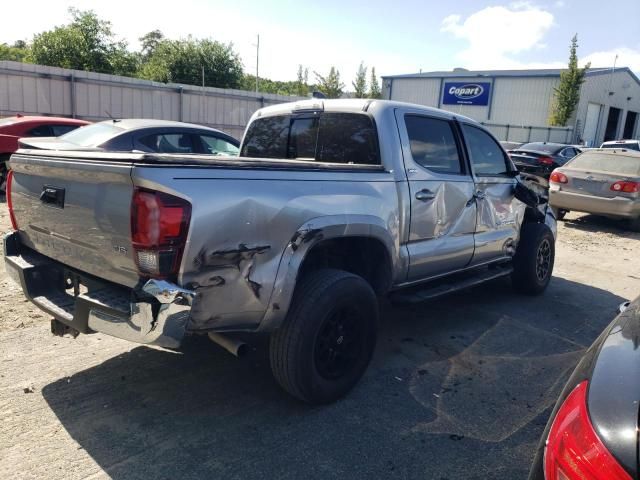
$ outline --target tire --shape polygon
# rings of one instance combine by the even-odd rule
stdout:
[[[635,219],[628,220],[627,227],[628,225],[628,229],[634,232],[640,232],[640,217],[636,217]]]
[[[557,214],[556,216],[557,220],[563,220],[565,217],[567,213],[569,213],[570,212],[568,210],[560,209],[557,210]]]
[[[521,230],[521,237],[513,261],[513,271],[511,275],[513,287],[519,292],[531,295],[541,294],[547,287],[551,278],[554,264],[555,252],[555,240],[552,232],[546,224],[538,223],[524,224]]]
[[[376,295],[370,285],[362,278],[342,270],[322,269],[308,274],[299,283],[295,291],[293,300],[283,326],[272,334],[270,340],[270,362],[273,375],[282,388],[294,397],[311,404],[323,404],[330,403],[342,397],[352,389],[363,375],[372,357],[377,337],[378,307]]]

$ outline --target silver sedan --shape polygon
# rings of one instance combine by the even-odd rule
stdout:
[[[640,231],[640,152],[623,149],[597,149],[584,152],[563,166],[554,170],[550,177],[549,203],[558,211],[560,219],[567,211],[576,211],[590,213],[615,218],[625,219],[632,230]]]

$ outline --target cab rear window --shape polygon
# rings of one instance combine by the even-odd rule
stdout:
[[[259,118],[253,121],[245,136],[240,156],[259,158],[280,158],[346,164],[381,165],[375,124],[367,114],[347,113],[323,113],[318,114],[287,115]]]

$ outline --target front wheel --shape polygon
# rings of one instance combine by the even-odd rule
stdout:
[[[370,285],[362,278],[344,271],[329,269],[322,269],[308,274],[300,282],[296,289],[292,303],[283,326],[272,335],[270,341],[270,363],[275,378],[284,390],[300,400],[313,404],[323,404],[332,402],[343,396],[352,389],[364,373],[372,357],[377,337],[378,310],[377,299]]]
[[[522,226],[520,240],[513,261],[512,283],[515,289],[522,293],[533,295],[542,293],[547,287],[551,278],[555,259],[555,240],[552,232],[546,224],[538,223],[530,223]]]
[[[569,214],[569,211],[564,209],[559,209],[557,210],[557,214],[556,216],[557,220],[563,220],[565,217],[568,212]]]

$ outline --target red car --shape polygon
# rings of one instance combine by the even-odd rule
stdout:
[[[64,134],[81,126],[89,124],[87,121],[69,118],[36,116],[28,116],[16,115],[18,116],[4,118],[0,119],[0,191],[4,193],[4,186],[6,174],[6,167],[5,163],[9,158],[11,154],[17,150],[18,146],[18,139],[25,137],[56,137]]]

